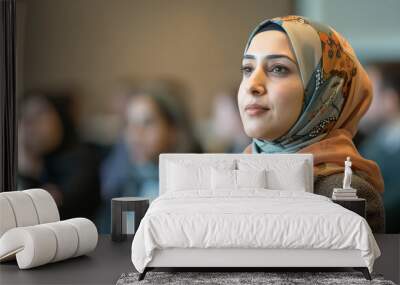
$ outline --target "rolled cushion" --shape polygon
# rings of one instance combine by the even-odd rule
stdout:
[[[22,191],[13,191],[0,193],[0,237],[8,230],[15,227],[31,226],[33,225],[59,221],[60,218],[56,203],[50,194],[46,190],[40,189],[30,189]]]
[[[39,220],[39,224],[49,223],[59,221],[60,218],[56,203],[48,191],[41,189],[28,189],[21,192],[28,194],[32,200],[34,204]]]
[[[12,259],[13,256],[16,255],[17,262],[20,269],[26,269],[42,265],[51,262],[51,261],[55,255],[57,247],[57,241],[53,232],[49,228],[39,225],[34,226],[13,228],[5,233],[0,240],[0,261]]]
[[[6,198],[9,202],[14,214],[16,222],[16,226],[19,227],[30,226],[35,225],[39,223],[38,215],[35,208],[34,204],[30,196],[22,191],[14,191],[12,192],[1,192],[1,196]]]
[[[52,262],[55,262],[69,258],[75,255],[78,248],[78,242],[79,240],[78,233],[69,223],[63,222],[56,222],[52,223],[45,224],[42,226],[49,228],[54,234],[56,238],[57,244],[56,252]]]
[[[62,221],[70,224],[74,227],[78,234],[78,246],[76,251],[74,257],[82,255],[94,250],[97,244],[98,240],[98,234],[97,229],[93,222],[87,219],[83,218],[74,218],[68,220]]]
[[[17,226],[13,210],[8,199],[0,195],[0,237],[7,231],[10,229],[14,228]]]
[[[90,220],[82,218],[74,218],[74,219],[26,227],[19,227],[8,230],[0,239],[0,261],[4,261],[16,256],[17,262],[20,269],[26,269],[39,266],[47,263],[54,262],[85,254],[95,249],[98,239],[98,235],[96,227]]]

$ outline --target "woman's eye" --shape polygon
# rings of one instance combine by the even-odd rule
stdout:
[[[289,71],[289,69],[284,66],[280,65],[276,65],[278,66],[274,66],[270,69],[270,73],[271,72],[278,75],[283,75],[288,73]]]
[[[253,70],[253,68],[249,66],[242,66],[240,69],[243,74],[245,75],[249,75]]]

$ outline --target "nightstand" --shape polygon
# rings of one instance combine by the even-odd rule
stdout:
[[[355,198],[350,200],[338,199],[332,199],[333,202],[338,204],[345,208],[350,210],[358,214],[364,218],[366,218],[366,200],[362,198]]]
[[[121,197],[119,198],[113,198],[111,202],[111,217],[112,222],[111,229],[111,233],[112,241],[125,241],[128,237],[133,238],[134,233],[136,232],[142,219],[144,216],[149,206],[149,199],[140,197]]]

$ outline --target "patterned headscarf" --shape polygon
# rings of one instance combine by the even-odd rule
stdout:
[[[244,152],[263,153],[312,153],[314,157],[314,174],[324,176],[343,171],[344,163],[347,156],[351,157],[355,169],[381,193],[384,189],[384,184],[379,168],[375,162],[367,160],[360,156],[352,141],[352,137],[356,134],[358,122],[370,106],[372,99],[372,90],[370,81],[365,71],[358,60],[353,50],[346,40],[332,28],[320,23],[313,22],[306,18],[298,16],[285,16],[264,21],[257,26],[250,36],[245,49],[246,52],[254,36],[269,25],[279,25],[286,33],[297,60],[301,78],[304,88],[304,97],[302,110],[298,119],[284,135],[272,141],[254,139],[251,145]]]

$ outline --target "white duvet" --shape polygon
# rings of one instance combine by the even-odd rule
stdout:
[[[334,203],[326,197],[310,193],[297,191],[284,191],[260,189],[243,190],[209,195],[203,192],[200,196],[197,191],[184,191],[167,193],[154,200],[140,224],[132,244],[132,261],[136,269],[141,273],[152,259],[154,250],[168,248],[264,248],[339,249],[359,249],[367,267],[371,273],[374,261],[380,255],[380,251],[369,226],[365,219],[354,213]]]

